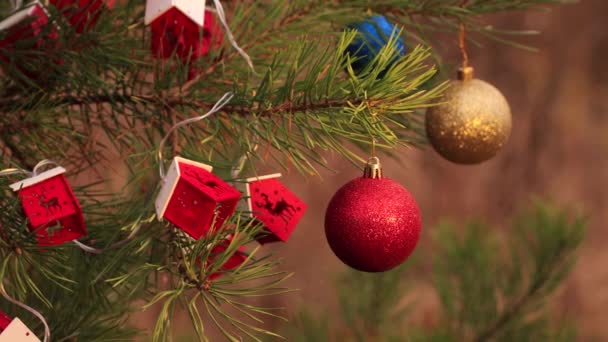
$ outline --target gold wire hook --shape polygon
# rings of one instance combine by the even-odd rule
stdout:
[[[369,101],[367,97],[367,93],[366,91],[364,96],[365,98],[365,104],[368,111],[373,118],[375,118],[377,114],[377,113],[373,111],[370,105]],[[376,141],[375,137],[372,136],[371,139],[372,139],[371,144],[371,158],[376,158]]]
[[[460,21],[459,28],[459,47],[461,55],[462,61],[462,67],[463,69],[468,67],[469,60],[468,55],[466,48],[466,28],[464,23]]]
[[[466,48],[466,26],[463,20],[461,18],[459,25],[458,45],[460,50],[462,61],[462,68],[464,69],[468,67],[469,59],[468,54]],[[463,0],[459,7],[464,10],[468,4],[469,0]]]
[[[376,139],[374,138],[372,138],[371,156],[372,158],[376,158]]]

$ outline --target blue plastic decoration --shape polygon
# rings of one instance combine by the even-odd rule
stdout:
[[[349,29],[356,29],[359,33],[347,48],[346,51],[352,57],[356,57],[356,60],[352,63],[352,67],[356,74],[360,74],[374,59],[380,51],[388,42],[393,32],[398,33],[398,29],[383,16],[378,15],[374,15],[359,23],[349,25]],[[405,43],[402,37],[398,37],[394,42],[396,48],[399,56],[404,56],[406,52],[406,48]],[[396,62],[398,58],[394,58],[389,64],[389,66]],[[386,70],[383,70],[379,76],[380,78],[385,74]]]

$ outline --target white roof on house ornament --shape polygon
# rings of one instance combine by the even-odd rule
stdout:
[[[19,318],[14,318],[8,326],[0,335],[0,342],[40,342],[40,340]]]
[[[200,26],[204,26],[204,17],[206,0],[147,0],[145,14],[145,24],[148,25],[172,8],[176,8]]]
[[[34,1],[27,4],[20,10],[14,13],[9,16],[4,20],[0,22],[0,30],[5,30],[17,24],[26,19],[31,17],[34,11],[36,6],[39,6],[44,12],[48,14],[46,10],[42,4],[38,1]]]

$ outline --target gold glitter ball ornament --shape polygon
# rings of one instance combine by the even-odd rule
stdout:
[[[465,164],[474,164],[483,162],[495,156],[507,141],[510,135],[512,125],[510,108],[505,98],[500,91],[490,84],[481,80],[473,78],[473,70],[470,66],[460,70],[458,79],[450,82],[450,86],[444,94],[440,105],[429,108],[426,114],[426,130],[428,138],[435,150],[446,159],[456,163]]]

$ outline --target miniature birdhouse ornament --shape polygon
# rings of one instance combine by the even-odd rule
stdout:
[[[197,240],[210,229],[221,227],[226,219],[230,217],[235,210],[241,195],[239,191],[233,188],[217,176],[211,173],[213,167],[180,157],[175,157],[165,177],[155,204],[158,218],[167,220]]]
[[[174,53],[182,59],[186,59],[197,56],[199,52],[203,33],[202,29],[205,23],[205,0],[148,0],[146,4],[145,20],[145,24],[151,26],[151,48],[154,54],[159,58],[168,58]]]
[[[50,3],[54,5],[67,19],[77,32],[81,33],[92,28],[96,23],[102,11],[113,6],[114,0],[50,0]]]
[[[39,338],[18,318],[12,319],[2,312],[0,310],[0,342],[40,342]]]
[[[39,2],[35,1],[0,22],[0,29],[3,33],[3,38],[0,42],[0,49],[12,50],[18,47],[21,49],[27,48],[38,49],[43,47],[51,41],[55,41],[58,37],[56,29],[54,26],[46,28],[49,22],[49,16],[43,5]],[[5,55],[0,52],[0,58],[8,63],[10,59]],[[42,33],[48,34],[42,37]]]
[[[49,246],[58,245],[81,237],[87,234],[81,207],[64,175],[66,171],[63,167],[56,167],[19,182],[9,185],[13,191],[17,192],[28,221],[28,228],[36,234],[39,246]]]
[[[8,327],[12,320],[10,317],[0,310],[0,333]]]
[[[40,53],[40,50],[52,50],[57,49],[59,36],[56,25],[50,24],[48,12],[40,2],[35,1],[10,15],[0,23],[0,63],[5,73],[15,80],[23,81],[24,76],[30,81],[36,81],[39,86],[48,87],[54,77],[56,66],[64,62],[58,57],[49,57],[48,54]]]
[[[245,253],[245,246],[240,246],[235,253],[228,258],[220,268],[220,271],[212,274],[209,277],[210,281],[221,277],[224,271],[228,271],[236,268],[243,264],[247,260],[247,256]],[[233,236],[229,235],[223,242],[217,245],[212,249],[211,254],[208,261],[213,262],[216,256],[224,252],[228,247],[232,241]]]
[[[241,200],[242,210],[250,212],[252,217],[263,223],[268,230],[268,234],[261,235],[257,240],[261,243],[265,243],[281,241],[286,242],[300,220],[306,211],[307,205],[278,180],[281,174],[273,174],[265,176],[248,178],[245,182],[238,185],[242,190],[245,196],[244,201]]]
[[[199,26],[204,26],[204,15],[206,0],[147,0],[145,14],[145,24],[148,25],[157,19],[161,17],[171,9],[177,9]]]

